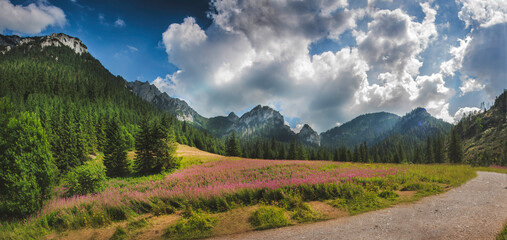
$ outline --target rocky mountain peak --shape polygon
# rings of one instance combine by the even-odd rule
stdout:
[[[232,121],[236,121],[240,119],[239,118],[234,112],[230,112],[230,113],[227,117],[228,119]]]
[[[40,47],[43,48],[50,46],[54,46],[58,47],[62,46],[66,46],[72,49],[75,53],[80,55],[88,52],[86,47],[79,38],[72,37],[62,33],[54,33],[48,36],[34,37],[21,37],[14,35],[10,36],[0,35],[0,46],[4,48],[0,50],[1,53],[4,54],[12,49],[12,48],[26,44],[40,44]]]
[[[297,135],[298,139],[299,139],[304,142],[316,145],[320,145],[320,138],[319,134],[315,131],[307,124],[305,124]]]

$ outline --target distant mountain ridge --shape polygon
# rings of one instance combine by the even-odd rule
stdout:
[[[248,112],[239,117],[235,113],[231,113],[227,116],[220,116],[209,118],[204,117],[192,108],[183,100],[171,97],[167,93],[163,93],[155,86],[146,82],[135,81],[131,82],[124,81],[125,88],[126,88],[145,101],[164,111],[172,114],[180,120],[189,122],[219,137],[226,137],[234,131],[242,138],[253,138],[257,137],[266,138],[274,138],[280,141],[289,142],[294,138],[307,145],[330,147],[346,146],[350,148],[364,142],[370,145],[380,142],[394,135],[412,134],[421,138],[439,131],[447,131],[450,125],[434,118],[423,109],[416,109],[402,118],[392,113],[381,112],[362,115],[340,126],[318,134],[307,123],[297,134],[286,125],[283,116],[277,111],[267,106],[258,105]],[[78,55],[89,56],[87,48],[79,39],[60,33],[47,36],[31,37],[8,36],[0,35],[0,54],[5,54],[15,48],[21,47],[41,51],[45,48],[50,47],[54,48],[63,47],[68,48]],[[58,55],[51,55],[52,59],[58,61]]]
[[[309,125],[305,125],[304,130],[297,134],[292,131],[289,126],[285,125],[284,117],[277,111],[267,106],[258,105],[248,112],[239,117],[232,111],[227,117],[221,116],[206,118],[199,114],[184,101],[176,98],[171,97],[165,93],[160,92],[157,87],[147,82],[134,81],[126,83],[130,90],[144,100],[154,105],[160,109],[174,115],[180,120],[189,122],[196,126],[200,127],[219,137],[226,137],[234,131],[242,138],[262,137],[263,138],[274,138],[280,141],[289,142],[292,138],[296,138],[300,142],[316,146],[320,145],[320,136]]]
[[[333,128],[325,132],[321,133],[321,141],[323,146],[332,147],[347,146],[345,147],[351,148],[364,142],[370,144],[378,140],[378,138],[383,136],[394,127],[394,125],[402,118],[397,115],[385,112],[379,112],[377,113],[371,113],[362,115],[357,117],[352,120],[341,125]]]

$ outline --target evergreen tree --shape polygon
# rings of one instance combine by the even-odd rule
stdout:
[[[282,145],[280,148],[280,150],[278,154],[278,159],[285,159],[287,158],[286,154],[286,150],[285,145]]]
[[[422,157],[422,151],[420,147],[417,147],[416,150],[414,158],[414,163],[418,163],[419,164],[423,162]]]
[[[408,161],[404,150],[401,144],[400,144],[398,148],[399,159],[399,163],[407,163]]]
[[[360,155],[359,150],[357,146],[358,145],[355,145],[353,154],[353,158],[352,161],[355,162],[359,162],[360,160]]]
[[[425,159],[425,163],[433,163],[434,161],[434,156],[433,147],[431,143],[431,142],[429,135],[427,138],[426,149]]]
[[[235,132],[234,130],[231,135],[227,141],[226,152],[227,156],[241,156],[241,148]]]
[[[449,145],[448,154],[449,159],[451,163],[462,163],[463,161],[463,151],[460,138],[457,133],[455,128],[454,127],[451,131],[450,141]]]
[[[142,175],[151,173],[153,168],[154,162],[154,156],[153,147],[155,143],[152,137],[152,131],[149,124],[148,120],[144,119],[140,125],[140,129],[136,137],[135,146],[136,144],[136,152],[135,167],[137,172]]]
[[[438,163],[444,163],[445,161],[444,149],[442,137],[439,135],[438,134],[434,140],[434,145],[433,149],[434,149],[435,162]]]
[[[340,159],[338,149],[335,149],[333,155],[333,161],[339,161]]]
[[[297,158],[297,154],[296,143],[295,139],[293,138],[290,145],[288,153],[287,159],[291,160],[295,160]]]
[[[107,176],[112,177],[124,177],[128,175],[129,171],[127,159],[127,154],[125,144],[122,137],[120,133],[120,129],[117,122],[115,118],[112,118],[108,123],[106,130],[106,145],[104,151],[104,158],[103,163],[106,168],[106,172]]]
[[[158,173],[176,168],[180,165],[175,155],[177,147],[174,134],[173,129],[170,123],[166,117],[163,117],[160,124],[156,123],[155,124],[152,131],[153,131],[151,135],[154,142],[153,149],[153,163],[151,171],[153,173]]]

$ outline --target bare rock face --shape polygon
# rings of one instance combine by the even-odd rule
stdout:
[[[193,109],[184,101],[177,98],[170,97],[167,93],[163,93],[155,86],[146,82],[135,81],[133,82],[127,82],[127,86],[131,91],[144,100],[155,105],[160,109],[168,112],[174,115],[178,120],[183,121],[188,121],[196,124],[196,125],[204,127],[206,119],[200,115]]]
[[[301,142],[319,146],[320,144],[320,138],[319,134],[315,131],[307,124],[306,123],[297,135],[298,138]]]
[[[74,51],[75,53],[80,55],[88,52],[86,46],[77,38],[72,37],[62,33],[54,33],[48,36],[34,37],[21,37],[14,35],[10,36],[0,35],[0,48],[1,46],[0,53],[4,54],[9,51],[14,47],[21,46],[27,44],[39,44],[42,49],[46,47],[51,46],[59,47],[64,46],[68,47]]]

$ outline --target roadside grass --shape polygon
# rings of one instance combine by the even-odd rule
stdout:
[[[507,174],[507,167],[497,166],[491,165],[493,166],[485,167],[474,167],[474,169],[478,171],[495,172],[500,173]]]
[[[70,207],[60,207],[48,212],[42,212],[22,221],[0,222],[0,239],[37,239],[52,232],[73,230],[85,228],[96,228],[109,225],[114,222],[132,220],[143,214],[162,215],[188,209],[193,209],[175,224],[167,229],[166,237],[172,239],[183,239],[212,236],[218,220],[213,215],[244,207],[260,205],[253,228],[262,229],[286,224],[286,220],[291,224],[318,221],[326,218],[320,213],[312,209],[307,202],[319,201],[328,203],[351,214],[356,214],[390,206],[397,203],[414,201],[428,195],[437,194],[462,184],[476,176],[476,169],[466,165],[363,164],[357,163],[322,163],[311,161],[280,161],[280,165],[275,161],[266,160],[261,163],[276,164],[262,167],[252,172],[244,172],[240,174],[258,174],[259,180],[266,180],[287,173],[283,165],[297,164],[287,169],[295,172],[308,171],[307,166],[318,164],[315,169],[324,175],[334,171],[349,171],[355,173],[341,180],[314,184],[287,185],[279,187],[247,188],[231,191],[226,191],[218,195],[168,197],[135,195],[128,199],[122,199],[115,195],[110,199],[106,199],[104,204],[96,201],[87,201],[89,196],[80,197],[81,203]],[[122,187],[143,183],[147,186],[157,185],[157,181],[170,176],[162,174],[138,178],[114,179],[107,182],[109,188],[122,191]],[[194,169],[195,159],[205,162],[244,162],[247,166],[250,160],[235,161],[239,158],[227,158],[219,160],[212,154],[199,158],[199,152],[185,146],[187,152],[182,155],[184,160],[187,153],[188,170]],[[131,237],[136,231],[126,228],[118,229],[117,237]],[[389,171],[393,173],[376,177],[360,177],[364,171],[373,173]],[[75,201],[74,197],[64,201]],[[176,172],[180,177],[182,169]],[[286,217],[281,218],[280,211]],[[414,194],[397,194],[405,192]]]
[[[507,240],[507,222],[504,226],[503,230],[498,234],[497,239],[498,240]]]
[[[250,223],[258,230],[268,229],[272,228],[276,228],[290,225],[292,224],[286,214],[285,210],[281,208],[274,206],[262,206],[253,212],[250,219]]]
[[[206,213],[199,210],[197,211],[192,210],[192,208],[188,208],[184,213],[182,218],[176,222],[176,224],[169,226],[166,230],[164,237],[171,239],[193,239],[210,237],[213,233],[213,229],[217,223],[217,219],[209,214]]]

